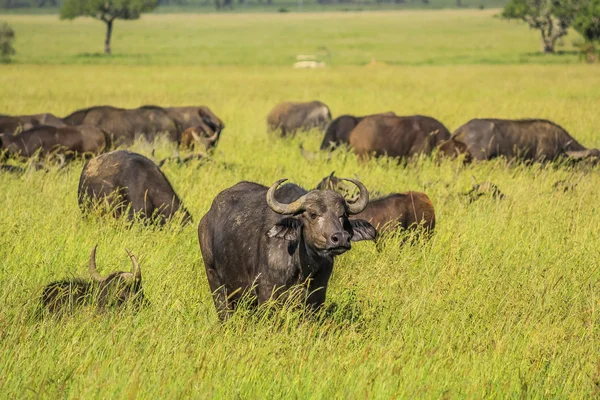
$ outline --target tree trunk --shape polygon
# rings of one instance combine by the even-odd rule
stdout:
[[[554,47],[554,41],[552,40],[544,39],[542,45],[542,49],[543,53],[548,54],[554,53],[555,52]]]
[[[105,54],[110,55],[111,55],[111,42],[112,30],[113,20],[108,20],[107,22],[106,20],[107,28],[105,42]]]

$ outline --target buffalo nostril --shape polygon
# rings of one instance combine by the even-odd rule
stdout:
[[[334,234],[331,238],[332,243],[337,244],[339,242],[339,238],[337,234]]]

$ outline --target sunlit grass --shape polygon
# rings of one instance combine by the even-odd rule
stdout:
[[[147,104],[170,105],[208,104],[227,125],[211,162],[166,163],[163,170],[195,220],[183,229],[171,224],[161,229],[94,216],[82,218],[77,202],[77,186],[83,162],[74,162],[64,170],[28,171],[23,176],[0,173],[0,394],[10,398],[180,398],[193,397],[244,398],[553,397],[588,398],[598,393],[599,300],[600,167],[507,164],[503,159],[464,167],[452,161],[437,163],[425,157],[403,165],[385,158],[360,164],[352,153],[337,151],[331,159],[304,160],[298,146],[317,151],[322,136],[312,131],[287,141],[266,134],[265,116],[278,101],[319,99],[329,105],[334,116],[344,113],[364,114],[390,110],[400,114],[426,114],[439,118],[451,131],[473,117],[540,117],[554,119],[588,147],[600,147],[600,76],[595,66],[390,66],[378,68],[351,66],[314,71],[296,71],[288,67],[112,66],[54,66],[14,65],[0,67],[0,112],[11,114],[51,112],[61,116],[95,103],[131,107]],[[400,238],[389,239],[378,249],[373,243],[358,242],[350,252],[338,258],[328,293],[329,314],[311,317],[292,307],[256,314],[241,311],[225,324],[218,323],[201,259],[195,227],[217,193],[243,179],[268,184],[283,177],[310,189],[334,169],[339,176],[358,176],[371,190],[383,193],[424,190],[435,205],[437,222],[434,237],[399,247]],[[37,320],[31,317],[45,284],[64,277],[87,276],[87,259],[94,244],[98,243],[98,269],[103,273],[131,269],[123,248],[129,248],[139,257],[146,295],[153,306],[136,313],[127,310],[99,315],[87,308],[67,318]],[[470,204],[462,194],[471,189],[472,179],[495,182],[507,197],[504,201],[484,197]],[[154,146],[156,160],[173,155],[173,146],[136,143],[133,149],[150,157]],[[553,183],[566,179],[578,184],[573,192],[554,191]],[[72,51],[67,43],[57,59]],[[157,50],[151,60],[163,57]]]
[[[57,16],[1,16],[15,29],[17,54],[13,61],[19,63],[52,64],[119,64],[123,65],[254,66],[269,65],[292,66],[298,54],[315,55],[331,66],[364,65],[374,60],[392,65],[435,65],[547,63],[578,63],[578,56],[572,43],[580,37],[574,31],[559,42],[558,49],[564,54],[542,55],[540,31],[530,30],[525,23],[511,22],[494,17],[501,10],[459,10],[351,13],[221,14],[199,14],[145,15],[138,21],[115,21],[112,43],[113,55],[109,57],[103,54],[106,25],[96,20],[83,18],[72,21],[60,21]]]

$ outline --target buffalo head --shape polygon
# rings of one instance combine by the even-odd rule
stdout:
[[[96,268],[96,251],[97,245],[92,250],[89,261],[89,270],[92,280],[99,286],[99,296],[101,301],[106,304],[117,305],[121,305],[133,300],[135,305],[147,305],[147,301],[144,297],[142,286],[142,280],[141,269],[135,256],[127,249],[125,249],[131,260],[132,264],[132,272],[119,272],[111,274],[105,278],[100,275]]]
[[[358,219],[350,221],[347,216],[360,213],[367,206],[369,199],[368,191],[364,185],[357,180],[345,179],[358,187],[360,192],[356,202],[350,204],[338,193],[332,190],[312,190],[289,204],[279,202],[275,198],[275,191],[286,178],[274,183],[267,192],[266,199],[269,206],[276,213],[290,216],[279,221],[267,234],[270,237],[282,238],[289,241],[296,241],[302,237],[309,247],[320,254],[332,256],[341,254],[351,248],[351,241],[356,241],[374,239],[376,235],[375,229],[366,221]]]
[[[438,155],[449,158],[453,159],[457,158],[462,155],[464,155],[464,163],[469,163],[472,161],[472,157],[470,153],[466,144],[458,140],[452,139],[444,141],[437,146],[437,151]]]
[[[207,151],[215,147],[217,142],[219,138],[219,131],[213,131],[208,125],[203,124],[197,126],[191,127],[182,132],[181,137],[180,145],[183,147],[191,147],[193,143],[198,143],[203,145]]]

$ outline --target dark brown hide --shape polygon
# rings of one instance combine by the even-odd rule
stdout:
[[[223,130],[225,126],[222,120],[215,115],[207,106],[187,106],[185,107],[169,107],[165,108],[168,114],[179,126],[179,128],[182,132],[189,128],[201,126],[208,126],[210,131],[219,132]]]
[[[267,116],[267,126],[270,131],[279,131],[282,136],[292,135],[300,130],[308,130],[316,128],[324,130],[331,120],[331,113],[328,106],[321,102],[317,101],[312,101],[303,103],[299,102],[283,102],[274,107]]]
[[[68,116],[64,120],[71,124],[87,124],[96,126],[105,131],[116,145],[130,145],[137,137],[141,137],[149,141],[154,141],[158,135],[165,134],[170,141],[177,142],[179,141],[180,132],[177,124],[168,114],[166,110],[160,107],[154,106],[146,106],[134,109],[125,109],[108,106],[99,106],[77,111]]]
[[[197,126],[188,128],[182,132],[181,136],[180,145],[183,148],[189,148],[195,145],[202,145],[207,151],[213,149],[216,145],[219,139],[220,135],[216,132],[212,131],[211,128],[204,124]]]
[[[53,153],[58,153],[68,155],[79,155],[100,154],[107,146],[106,135],[102,130],[94,126],[86,125],[80,126],[67,126],[58,128],[49,126],[44,126],[33,128],[18,135],[13,135],[5,134],[0,137],[0,148],[5,150],[14,155],[24,157],[31,157],[39,152],[43,156]]]
[[[191,222],[191,216],[183,206],[182,202],[159,167],[147,158],[139,154],[123,150],[118,150],[98,156],[88,161],[84,167],[80,178],[78,192],[79,204],[82,210],[86,210],[88,206],[106,205],[113,213],[115,217],[119,217],[128,210],[128,217],[132,218],[137,215],[148,221],[153,219],[161,225],[167,222],[180,208],[184,214],[183,224]]]
[[[537,161],[551,161],[563,156],[579,159],[594,157],[600,157],[600,151],[596,149],[588,149],[579,143],[564,129],[551,121],[538,119],[518,120],[486,119],[473,119],[456,130],[452,137],[466,144],[472,157],[477,160],[486,160],[502,156],[508,159],[517,159]]]
[[[395,193],[376,199],[370,200],[366,208],[361,213],[351,216],[350,219],[361,219],[367,221],[376,228],[378,234],[394,231],[398,229],[415,229],[422,228],[429,233],[435,229],[435,214],[434,207],[429,198],[425,193],[409,191],[404,193]],[[332,174],[325,178],[317,185],[317,189],[326,190],[324,189],[334,190],[343,195],[348,201],[352,201],[352,195],[347,184]]]
[[[321,150],[333,149],[343,144],[349,144],[349,137],[351,132],[358,124],[361,121],[365,118],[375,116],[395,116],[394,112],[385,112],[387,113],[382,113],[363,116],[343,115],[333,120],[328,126],[320,147]]]
[[[450,133],[440,122],[430,117],[417,115],[400,117],[392,116],[380,116],[368,117],[362,120],[350,134],[349,141],[352,148],[360,158],[367,158],[373,153],[376,157],[386,155],[390,157],[404,158],[422,154],[429,154],[441,143],[450,138]]]
[[[352,209],[339,194],[333,191],[307,191],[295,185],[289,184],[278,188],[280,180],[270,188],[252,182],[241,182],[221,192],[214,200],[210,209],[200,222],[198,229],[198,237],[211,292],[220,318],[225,319],[244,295],[249,295],[259,305],[273,298],[281,300],[294,285],[301,285],[303,292],[302,299],[311,307],[319,307],[325,300],[328,282],[333,270],[334,257],[351,249],[350,241],[373,239],[376,233],[373,227],[364,221],[347,219]],[[361,189],[361,196],[357,202],[362,210],[368,198],[367,189]]]

